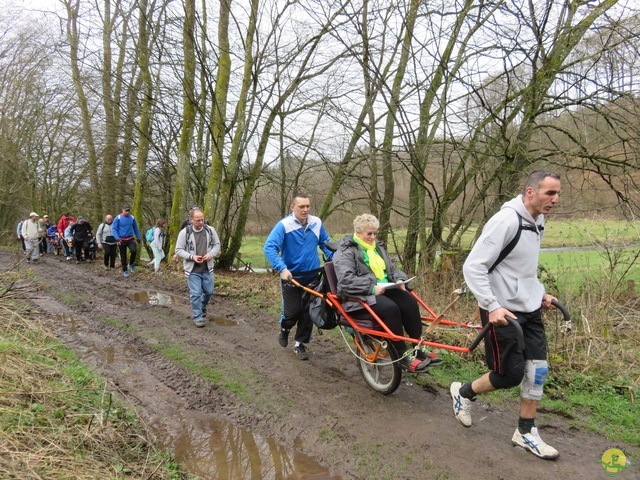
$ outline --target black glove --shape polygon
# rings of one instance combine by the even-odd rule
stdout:
[[[141,244],[141,240],[139,239],[137,239],[137,244]]]

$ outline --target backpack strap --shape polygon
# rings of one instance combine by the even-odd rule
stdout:
[[[213,246],[214,236],[213,232],[212,227],[205,223],[204,227],[206,228],[206,232],[208,232],[209,236],[209,240],[207,244],[207,248],[212,248]],[[193,226],[190,224],[185,227],[186,231],[185,239],[185,243],[188,244],[190,235],[192,234],[193,230]]]
[[[513,239],[505,246],[492,266],[489,268],[488,273],[492,273],[493,270],[511,253],[518,243],[523,230],[531,231],[535,233],[542,232],[544,229],[543,225],[537,228],[531,225],[522,225],[522,217],[516,212],[518,219],[519,224],[517,232]]]

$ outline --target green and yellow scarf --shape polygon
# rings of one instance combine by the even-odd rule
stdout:
[[[360,246],[364,253],[364,261],[371,269],[376,277],[377,280],[381,282],[387,282],[386,264],[384,260],[377,251],[375,242],[371,245],[366,243],[354,234],[353,240]]]

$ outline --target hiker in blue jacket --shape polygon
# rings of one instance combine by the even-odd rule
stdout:
[[[141,241],[140,231],[136,220],[130,212],[132,208],[126,203],[122,208],[121,213],[114,220],[112,226],[112,234],[116,241],[119,247],[120,256],[124,277],[129,277],[129,271],[135,272],[135,262],[137,251],[137,246]],[[127,260],[127,248],[130,252],[130,256],[129,263]]]
[[[330,238],[324,227],[320,218],[309,214],[310,208],[310,198],[303,194],[294,194],[290,206],[291,213],[277,223],[269,235],[264,246],[265,256],[275,270],[280,273],[283,308],[280,320],[280,332],[278,340],[282,347],[287,347],[290,330],[297,324],[294,351],[300,360],[308,360],[309,355],[304,344],[310,342],[313,325],[308,313],[308,301],[302,289],[296,287],[289,281],[293,276],[301,284],[307,286],[318,280],[320,264],[318,250],[319,246],[327,259],[332,259],[333,253],[325,244]]]

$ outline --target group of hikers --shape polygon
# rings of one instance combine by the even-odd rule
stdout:
[[[90,223],[82,216],[74,217],[68,212],[64,212],[57,224],[52,224],[47,214],[42,218],[35,212],[31,212],[28,218],[19,222],[16,233],[29,263],[37,262],[39,258],[47,253],[47,249],[40,250],[41,246],[50,243],[54,245],[61,244],[67,260],[71,260],[75,253],[76,263],[89,262],[95,259],[98,251],[102,250],[104,254],[103,268],[107,270],[116,269],[116,258],[118,251],[120,256],[120,266],[125,277],[136,271],[137,248],[143,239],[137,221],[131,213],[130,205],[124,204],[118,216],[107,215],[95,231]],[[204,327],[207,307],[213,293],[214,283],[213,276],[214,260],[220,253],[220,241],[215,229],[205,221],[203,211],[196,205],[191,205],[188,216],[181,225],[175,248],[174,260],[182,260],[189,290],[194,323],[196,327]],[[153,259],[149,264],[156,274],[161,274],[160,269],[161,262],[165,256],[164,247],[167,230],[167,221],[163,218],[157,218],[154,226],[145,232],[145,239],[153,251]]]
[[[60,218],[57,223],[51,222],[49,215],[40,216],[35,212],[31,212],[28,218],[19,221],[16,231],[17,238],[20,242],[24,253],[27,257],[27,262],[37,262],[39,258],[47,254],[60,254],[63,250],[67,260],[72,260],[72,254],[76,253],[76,260],[88,260],[95,257],[95,245],[91,246],[92,234],[92,227],[83,216],[73,217],[66,211]]]
[[[542,440],[535,425],[536,413],[548,372],[546,339],[540,309],[552,307],[553,300],[537,277],[538,256],[544,227],[544,217],[559,203],[560,177],[549,171],[536,171],[527,177],[521,194],[505,204],[487,223],[464,264],[463,271],[467,285],[478,301],[482,323],[492,325],[485,339],[485,354],[489,372],[473,381],[452,383],[450,387],[454,416],[465,427],[472,426],[471,407],[478,394],[520,386],[520,414],[512,443],[544,459],[558,459],[559,452]],[[395,335],[419,339],[423,331],[418,304],[408,290],[408,276],[395,266],[377,235],[380,224],[375,216],[368,214],[357,215],[353,222],[354,231],[337,243],[329,243],[330,237],[320,218],[310,214],[311,205],[309,195],[296,192],[291,199],[289,214],[278,222],[268,236],[264,246],[265,257],[279,275],[282,298],[282,312],[279,322],[278,344],[285,348],[289,345],[289,332],[295,328],[293,351],[300,360],[308,360],[310,356],[306,346],[311,340],[313,327],[308,308],[309,298],[291,279],[304,286],[316,285],[320,270],[319,248],[327,260],[332,260],[337,278],[337,290],[347,314],[357,319],[370,319],[369,309],[373,311]],[[176,243],[174,260],[181,259],[188,285],[194,325],[204,328],[209,303],[214,291],[213,266],[221,247],[217,232],[205,221],[203,211],[194,205],[182,225]],[[61,239],[67,259],[71,258],[71,248],[75,249],[76,261],[90,260],[94,229],[81,215],[75,218],[65,212],[56,225],[51,225],[46,215],[41,219],[33,212],[19,225],[18,234],[30,262],[38,259],[43,238],[51,231]],[[95,232],[96,250],[104,250],[104,269],[115,269],[116,249],[119,253],[124,277],[135,271],[137,246],[141,241],[141,233],[129,205],[125,205],[115,218],[108,214]],[[401,358],[401,367],[411,373],[420,373],[441,362],[439,356],[423,348],[412,349],[402,341],[392,341],[392,346]],[[154,270],[159,273],[167,222],[160,217],[148,238],[154,254]],[[508,322],[507,318],[516,319],[523,331],[525,348],[519,348],[517,328]]]
[[[20,242],[28,263],[37,262],[43,255],[64,253],[66,260],[76,259],[76,263],[90,262],[96,259],[98,250],[104,251],[104,263],[102,267],[106,270],[115,269],[116,258],[119,251],[120,257],[120,265],[125,277],[135,270],[137,247],[141,242],[140,230],[129,205],[123,205],[121,213],[114,218],[112,214],[107,214],[96,230],[82,214],[76,217],[65,211],[56,223],[51,222],[48,215],[41,217],[35,212],[31,212],[29,217],[19,222],[16,231],[17,237]],[[165,219],[159,218],[150,231],[152,238],[148,240],[154,255],[153,261],[154,271],[160,275],[160,263],[164,256],[164,242],[167,224]]]

